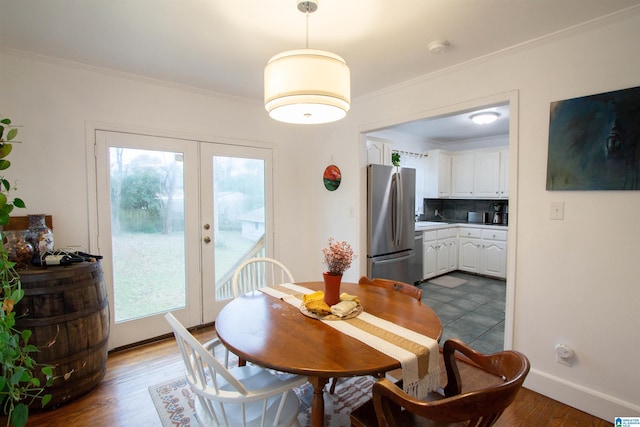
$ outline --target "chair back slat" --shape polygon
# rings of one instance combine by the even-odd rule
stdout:
[[[268,287],[284,283],[289,283],[294,282],[291,272],[280,262],[273,258],[252,258],[247,260],[238,267],[232,280],[232,287],[234,298],[253,291],[263,287]]]

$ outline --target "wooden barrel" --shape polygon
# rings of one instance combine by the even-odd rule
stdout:
[[[52,400],[46,407],[54,408],[75,398],[83,395],[97,385],[105,376],[108,351],[108,342],[110,325],[108,300],[101,267],[99,262],[84,262],[66,266],[34,267],[19,272],[25,295],[22,301],[16,306],[17,316],[16,326],[18,330],[30,329],[32,333],[31,343],[41,350],[33,354],[33,358],[39,363],[53,365],[55,379],[52,386],[44,391],[52,395]]]

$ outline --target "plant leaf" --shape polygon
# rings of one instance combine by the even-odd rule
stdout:
[[[5,143],[0,148],[0,158],[3,158],[9,155],[12,151],[12,148],[13,146],[14,145]]]
[[[28,419],[28,406],[23,403],[19,403],[14,409],[11,417],[11,421],[14,427],[24,427]]]
[[[15,138],[15,137],[18,133],[18,129],[16,128],[11,128],[7,134],[7,141],[10,141]]]
[[[45,394],[42,398],[41,403],[42,407],[43,407],[52,399],[52,395],[50,394]]]
[[[11,120],[8,118],[3,118],[5,119],[1,119],[0,122],[1,123],[6,125],[10,125],[11,124]]]
[[[25,208],[26,206],[26,205],[23,200],[19,198],[15,198],[13,202],[13,205],[16,207],[21,208]]]
[[[0,170],[4,170],[10,167],[11,164],[10,161],[2,159],[0,161]]]

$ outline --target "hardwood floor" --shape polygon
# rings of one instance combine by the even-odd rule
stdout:
[[[94,426],[125,427],[157,427],[161,426],[157,413],[148,392],[148,387],[177,377],[183,374],[183,365],[174,339],[170,338],[162,341],[126,350],[114,352],[109,355],[106,375],[101,384],[85,396],[54,410],[32,413],[27,426],[76,427]],[[501,427],[508,427],[585,426],[604,427],[612,424],[560,403],[524,388],[519,394],[515,403],[511,405],[495,425]],[[193,333],[201,342],[213,336],[213,327],[207,327]]]

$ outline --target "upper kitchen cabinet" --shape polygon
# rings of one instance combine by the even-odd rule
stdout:
[[[500,189],[500,152],[496,151],[490,151],[488,152],[479,152],[474,155],[474,165],[473,169],[474,175],[474,197],[485,198],[495,198],[499,197]]]
[[[451,198],[470,198],[493,199],[508,198],[508,149],[493,149],[457,153],[452,155],[451,188]]]
[[[428,152],[425,163],[424,198],[449,198],[451,195],[451,166],[452,156],[447,152],[440,150],[433,150]]]
[[[470,198],[474,197],[474,153],[457,153],[452,156],[451,198]]]
[[[391,165],[392,141],[386,140],[385,139],[368,136],[367,139],[367,164],[376,164]]]
[[[509,198],[509,149],[504,149],[500,151],[500,198]]]

